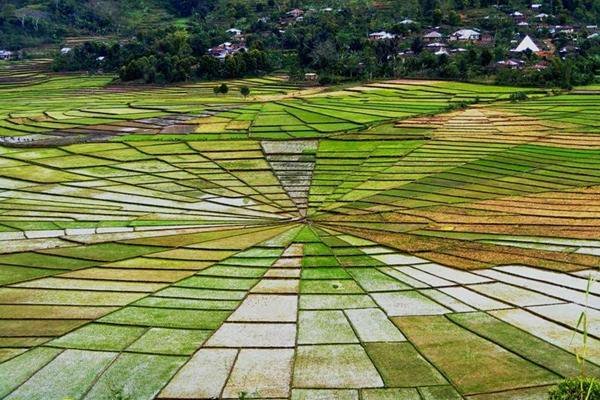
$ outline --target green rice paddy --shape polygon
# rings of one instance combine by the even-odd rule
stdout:
[[[155,88],[107,86],[109,77],[56,76],[24,71],[1,72],[12,79],[0,87],[0,243],[0,399],[290,399],[437,400],[546,399],[548,391],[562,379],[584,373],[600,378],[600,286],[587,278],[599,276],[600,258],[600,136],[596,109],[600,100],[593,90],[551,95],[542,91],[448,82],[394,81],[326,89],[299,87],[277,77],[230,82],[230,95],[214,96],[212,82]],[[507,100],[512,91],[527,91],[531,99],[517,104]],[[248,100],[236,93],[242,84],[253,88]],[[577,321],[584,310],[589,321],[585,330]]]

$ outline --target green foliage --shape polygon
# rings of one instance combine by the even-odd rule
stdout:
[[[226,83],[222,83],[219,85],[214,87],[213,90],[214,94],[218,95],[221,94],[226,94],[229,92],[229,88],[227,84]]]
[[[123,394],[123,389],[119,389],[115,390],[116,389],[111,389],[111,400],[132,400],[132,398],[130,396]]]
[[[549,400],[600,400],[600,381],[595,378],[569,378],[562,381],[556,388],[552,389],[549,395]]]
[[[245,98],[249,96],[251,91],[249,87],[247,86],[242,86],[240,89],[240,94]]]
[[[219,87],[219,93],[223,94],[227,94],[229,92],[229,88],[227,84],[226,83],[222,83]]]
[[[57,71],[77,71],[84,70],[91,71],[118,72],[120,79],[124,81],[143,81],[147,83],[168,83],[188,80],[194,78],[207,78],[211,79],[228,78],[240,78],[249,75],[260,75],[273,70],[268,52],[256,49],[236,53],[220,60],[206,54],[206,50],[210,43],[201,33],[196,33],[183,29],[171,27],[169,28],[140,32],[136,38],[125,44],[113,43],[87,42],[75,47],[69,53],[57,55],[52,68]]]
[[[515,93],[511,93],[509,97],[510,101],[513,102],[523,101],[528,99],[528,95],[524,92],[513,92]]]

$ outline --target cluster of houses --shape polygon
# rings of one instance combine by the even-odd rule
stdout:
[[[284,24],[288,24],[295,21],[299,22],[303,21],[304,17],[305,11],[301,9],[296,8],[287,12],[284,17],[280,20],[280,23]]]
[[[518,27],[527,28],[519,31],[513,42],[514,47],[511,51],[511,58],[497,63],[497,67],[521,68],[525,63],[520,60],[522,54],[531,52],[544,58],[548,58],[556,55],[563,57],[579,50],[576,46],[564,46],[556,50],[554,54],[546,49],[545,40],[542,44],[532,38],[530,23],[540,32],[537,36],[569,34],[577,33],[578,28],[565,25],[558,25],[550,26],[546,23],[552,16],[542,12],[543,6],[539,3],[530,4],[529,10],[506,12],[508,17],[512,19]],[[465,45],[494,46],[494,35],[476,28],[463,28],[449,34],[442,33],[440,28],[433,28],[424,32],[422,38],[425,50],[437,55],[451,55],[467,51]],[[230,36],[229,40],[209,49],[208,54],[218,59],[223,60],[227,57],[247,50],[244,33],[239,29],[232,28],[226,31]],[[334,12],[330,6],[318,10],[294,8],[284,13],[279,20],[280,33],[284,33],[287,26],[294,23],[303,21],[307,15],[317,12]],[[369,41],[384,41],[398,39],[398,35],[385,31],[379,31],[368,34]],[[586,32],[591,32],[587,38],[599,37],[598,28],[594,25],[586,25]],[[410,27],[418,23],[410,18],[405,18],[398,24]],[[398,53],[402,57],[409,57],[415,55],[411,49]],[[269,17],[261,17],[258,22],[268,22]]]
[[[548,20],[554,16],[543,12],[540,12],[543,5],[539,3],[530,4],[530,10],[523,12],[517,10],[509,13],[509,15],[517,26],[523,28],[527,28],[531,26],[539,31],[547,30],[550,35],[567,34],[572,34],[577,33],[580,31],[587,31],[592,33],[588,37],[597,33],[598,27],[597,25],[574,26],[572,25],[552,25],[548,24]]]
[[[494,39],[489,33],[482,33],[478,30],[472,29],[460,29],[452,34],[447,38],[442,34],[436,30],[429,31],[423,35],[424,48],[436,55],[450,55],[467,51],[464,47],[456,47],[456,44],[464,43],[482,45],[489,45],[494,43]],[[524,67],[526,63],[522,59],[524,55],[530,54],[534,54],[545,60],[554,56],[552,52],[545,49],[544,45],[538,43],[527,34],[519,41],[515,41],[516,46],[510,49],[510,58],[496,63],[497,67],[501,68],[520,69]],[[534,66],[535,69],[543,69],[547,67],[546,61],[541,61]],[[400,54],[402,56],[410,55],[412,51],[407,51]]]
[[[245,44],[245,37],[243,33],[240,29],[234,28],[230,28],[225,32],[231,37],[230,41],[227,41],[209,49],[208,52],[209,55],[220,60],[224,60],[227,57],[238,53],[247,51],[248,50]]]
[[[572,26],[568,25],[551,25],[547,23],[553,16],[541,12],[542,4],[535,3],[530,5],[530,9],[524,12],[518,11],[513,11],[507,14],[514,22],[517,27],[514,38],[511,42],[510,57],[495,64],[499,68],[521,69],[526,67],[527,63],[523,60],[525,55],[535,54],[542,60],[533,66],[527,66],[539,70],[547,67],[549,58],[558,57],[564,58],[579,53],[578,40],[600,38],[600,32],[597,25]],[[494,46],[495,40],[493,35],[476,28],[465,28],[459,29],[449,34],[444,34],[439,27],[426,29],[421,35],[424,50],[439,56],[444,55],[448,56],[467,51],[464,46],[468,44],[480,46]],[[400,36],[386,31],[379,31],[369,34],[369,39],[373,41],[396,40]],[[411,50],[406,50],[399,53],[399,57],[412,57],[415,53]],[[412,19],[404,19],[401,24],[413,23]],[[542,40],[534,39],[534,36],[542,37]],[[564,46],[565,40],[570,44]],[[558,43],[562,44],[559,48]]]
[[[467,51],[464,47],[460,47],[461,44],[465,45],[470,44],[487,45],[492,44],[494,40],[492,35],[488,33],[482,32],[476,29],[460,29],[449,35],[444,35],[437,29],[432,29],[425,32],[422,36],[423,43],[426,50],[436,55],[450,55],[453,53],[458,53]],[[373,33],[369,35],[369,39],[373,41],[396,39],[397,35],[383,31]],[[411,49],[398,54],[401,56],[410,56],[414,54]]]
[[[242,43],[225,42],[217,46],[213,47],[208,50],[208,54],[217,59],[223,60],[227,57],[235,54],[241,52],[247,51],[246,46]]]
[[[237,53],[246,51],[248,50],[245,44],[245,37],[242,31],[236,28],[231,28],[225,32],[231,36],[230,41],[225,42],[209,49],[208,54],[217,59],[223,60],[227,57]],[[294,8],[284,14],[280,20],[280,26],[283,28],[288,25],[295,22],[300,22],[304,20],[305,11],[298,8]],[[261,17],[258,22],[267,22],[269,18],[265,17]],[[330,12],[334,10],[328,7],[322,9],[323,12]],[[284,33],[284,30],[280,30],[280,33]]]

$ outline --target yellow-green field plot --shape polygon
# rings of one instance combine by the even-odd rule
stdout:
[[[489,102],[508,98],[515,88],[473,85],[457,83],[395,81],[343,88],[303,87],[289,82],[283,77],[270,77],[228,81],[229,95],[215,95],[212,88],[219,83],[197,83],[166,87],[122,86],[112,85],[110,76],[51,75],[31,82],[0,86],[0,138],[9,143],[39,143],[49,145],[106,140],[121,136],[128,140],[146,140],[148,136],[164,140],[176,139],[195,140],[238,139],[250,138],[276,140],[295,138],[318,138],[348,132],[354,132],[399,119],[442,112],[464,102]],[[242,86],[250,87],[251,95],[245,98],[241,96],[239,90]],[[532,96],[543,95],[543,90],[525,89]]]

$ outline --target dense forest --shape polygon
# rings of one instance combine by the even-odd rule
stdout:
[[[598,38],[583,29],[576,37],[565,35],[550,35],[546,26],[561,25],[594,26],[600,21],[600,0],[540,0],[540,11],[549,16],[542,27],[527,33],[508,16],[513,10],[529,10],[531,2],[519,0],[312,0],[124,0],[51,0],[43,1],[7,0],[0,8],[0,48],[19,50],[46,45],[67,46],[68,38],[89,36],[94,38],[73,45],[55,56],[54,69],[61,71],[87,70],[118,73],[122,80],[164,83],[200,78],[231,78],[268,73],[277,70],[286,72],[293,78],[301,79],[305,72],[317,72],[322,83],[348,79],[366,79],[393,77],[429,77],[471,80],[492,79],[505,84],[545,85],[565,87],[593,82],[600,73],[600,44]],[[567,57],[556,57],[546,60],[535,54],[526,54],[521,57],[526,65],[537,65],[543,60],[544,68],[520,70],[496,68],[496,63],[509,57],[516,37],[525,33],[552,38],[555,47],[578,49]],[[492,33],[493,43],[483,46],[466,43],[457,53],[436,55],[427,50],[421,36],[432,27],[449,32],[466,26]],[[211,48],[238,40],[229,32],[233,28],[243,31],[242,51],[233,51],[222,57],[211,56]],[[385,31],[394,37],[390,40],[369,40],[369,32]],[[308,11],[301,16],[289,16],[292,9]]]

